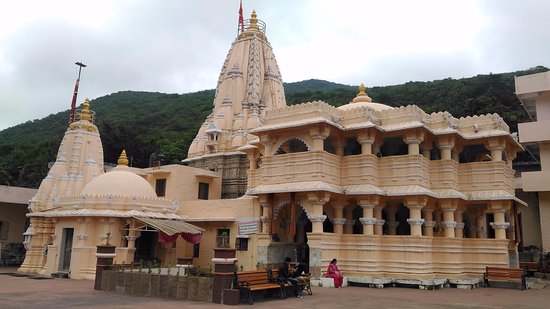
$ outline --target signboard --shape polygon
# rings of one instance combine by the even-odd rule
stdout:
[[[258,232],[259,230],[259,224],[258,226],[259,221],[242,221],[244,222],[239,222],[239,234],[242,235],[253,234]]]

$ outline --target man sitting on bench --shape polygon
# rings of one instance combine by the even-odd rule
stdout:
[[[291,283],[293,288],[293,292],[296,298],[301,298],[301,297],[298,293],[298,279],[294,278],[293,275],[296,271],[296,270],[290,267],[291,258],[289,257],[285,257],[284,261],[280,268],[279,269],[279,277],[283,282],[287,282]]]

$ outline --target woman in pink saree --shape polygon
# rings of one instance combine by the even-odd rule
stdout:
[[[341,288],[343,284],[343,276],[342,276],[340,271],[336,265],[337,261],[336,259],[333,259],[330,263],[328,267],[326,277],[329,278],[333,278],[334,280],[334,284],[336,288]]]

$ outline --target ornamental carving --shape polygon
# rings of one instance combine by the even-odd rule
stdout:
[[[445,221],[441,222],[441,225],[445,228],[456,228],[457,224],[457,222],[451,221]]]
[[[424,226],[428,228],[432,228],[436,226],[436,221],[424,221]]]
[[[423,219],[413,219],[409,218],[408,220],[407,218],[407,222],[412,226],[419,226],[423,224],[425,220]]]
[[[385,224],[385,220],[383,219],[377,219],[376,223],[374,224],[377,226],[383,226]]]
[[[308,215],[308,219],[312,222],[324,222],[326,220],[327,216],[325,215]]]
[[[360,222],[364,225],[374,225],[376,224],[378,220],[376,218],[372,218],[362,217],[358,219],[360,220]]]
[[[333,224],[338,225],[343,225],[345,224],[347,219],[345,218],[334,218],[331,220]]]
[[[509,222],[499,223],[494,222],[490,222],[490,226],[494,229],[507,229],[510,225],[510,223]]]

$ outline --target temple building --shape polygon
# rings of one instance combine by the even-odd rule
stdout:
[[[187,165],[222,172],[222,198],[236,198],[242,196],[246,191],[246,171],[248,167],[248,161],[245,154],[237,149],[256,139],[249,131],[256,128],[262,123],[267,109],[286,107],[286,103],[281,75],[272,49],[265,34],[265,23],[258,19],[254,10],[251,16],[240,28],[237,39],[233,42],[222,67],[218,81],[212,112],[204,122],[190,146],[188,152],[188,158],[184,161]]]
[[[212,267],[213,248],[223,246],[235,247],[238,266],[246,270],[279,265],[285,256],[309,261],[309,271],[315,276],[321,276],[331,259],[337,258],[341,270],[351,279],[388,277],[410,279],[481,278],[486,266],[518,266],[519,216],[526,203],[515,197],[512,161],[522,147],[501,117],[495,114],[456,118],[447,112],[427,114],[415,105],[393,107],[372,101],[363,85],[350,103],[337,108],[320,101],[287,107],[280,73],[265,33],[265,25],[253,12],[238,33],[221,70],[212,112],[206,119],[189,149],[187,166],[169,165],[140,169],[127,166],[126,153],[122,153],[116,168],[105,174],[101,141],[87,100],[75,122],[71,123],[61,143],[56,161],[29,205],[31,224],[26,234],[27,255],[19,272],[49,274],[63,272],[72,278],[91,279],[94,275],[96,245],[108,242],[116,246],[116,263],[155,259],[164,267],[177,264],[178,259],[186,258],[202,268]]]

